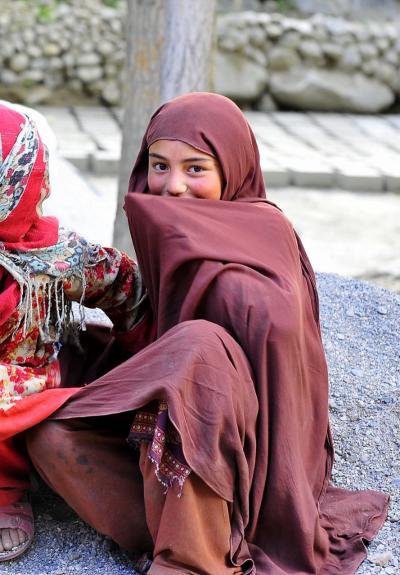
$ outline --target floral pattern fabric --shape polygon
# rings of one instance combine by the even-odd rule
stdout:
[[[11,212],[16,208],[24,192],[37,156],[39,148],[39,140],[36,128],[30,119],[26,117],[25,122],[21,130],[13,147],[5,160],[2,157],[1,134],[0,137],[0,184],[1,189],[0,200],[0,221],[6,219]]]
[[[0,410],[6,411],[23,397],[51,388],[60,386],[60,368],[57,357],[60,346],[55,330],[49,331],[45,339],[41,327],[47,314],[49,304],[46,291],[46,271],[45,268],[33,288],[31,323],[26,331],[21,320],[21,311],[18,307],[2,327],[0,334]],[[128,330],[136,320],[139,282],[137,265],[125,254],[117,250],[83,242],[81,237],[75,246],[84,246],[84,253],[73,252],[63,261],[68,261],[68,257],[72,258],[85,257],[85,263],[82,276],[74,275],[63,278],[63,293],[68,300],[81,301],[85,306],[102,308],[113,322],[115,330],[122,331]],[[57,259],[48,262],[50,267],[57,267]],[[35,259],[31,259],[29,266],[36,266]]]
[[[106,250],[99,245],[91,243],[75,232],[60,228],[58,240],[54,246],[23,251],[14,251],[8,250],[0,241],[0,263],[6,267],[8,260],[10,266],[13,265],[19,268],[23,274],[27,273],[31,275],[41,273],[54,277],[58,277],[67,273],[76,274],[76,269],[78,266],[93,265],[107,257]],[[8,270],[13,273],[12,269]],[[4,257],[4,264],[2,260]]]

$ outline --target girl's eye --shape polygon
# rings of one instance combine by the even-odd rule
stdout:
[[[202,172],[204,168],[202,166],[196,165],[191,165],[188,171],[194,173],[198,173]]]
[[[161,171],[162,172],[166,170],[167,169],[167,165],[164,163],[158,162],[153,164],[153,168],[157,171]]]

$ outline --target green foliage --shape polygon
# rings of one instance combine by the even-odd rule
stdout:
[[[56,9],[58,5],[63,4],[71,4],[71,0],[21,0],[19,1],[27,6],[25,7],[32,9],[35,17],[35,20],[43,24],[46,24],[54,20],[56,13]],[[113,8],[118,8],[123,0],[100,0],[104,5]]]
[[[294,5],[292,1],[290,0],[276,0],[277,7],[280,12],[285,13],[290,11],[294,9]]]
[[[55,15],[55,9],[58,4],[64,3],[68,3],[68,0],[20,0],[28,6],[30,5],[34,10],[35,18],[38,21],[44,24],[48,23],[54,19]]]
[[[113,8],[117,8],[120,3],[120,0],[102,0],[105,5],[110,7]]]
[[[54,6],[45,4],[42,4],[37,7],[36,12],[36,16],[38,21],[42,23],[47,23],[53,20],[54,16]]]
[[[21,84],[24,88],[28,89],[32,88],[35,84],[35,82],[33,80],[29,79],[24,79]]]

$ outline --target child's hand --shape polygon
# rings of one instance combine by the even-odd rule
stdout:
[[[67,298],[73,301],[80,301],[82,294],[83,288],[81,279],[77,277],[72,277],[65,280],[63,285],[65,294]]]

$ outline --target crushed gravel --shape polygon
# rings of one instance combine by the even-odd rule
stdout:
[[[400,437],[399,426],[400,404],[400,295],[370,284],[330,274],[318,274],[321,310],[321,324],[330,373],[330,408],[332,429],[335,441],[336,455],[333,478],[336,485],[352,489],[373,488],[391,494],[391,505],[388,519],[369,549],[368,558],[360,567],[356,575],[394,575],[400,572]],[[36,519],[36,535],[34,544],[26,554],[12,562],[0,563],[0,575],[132,575],[136,574],[133,561],[110,541],[82,523],[72,510],[40,482],[33,492],[33,502]]]
[[[390,514],[384,526],[370,546],[368,558],[359,568],[356,575],[397,575],[400,571],[400,426],[400,295],[368,283],[343,278],[337,275],[319,274],[318,279],[321,304],[321,324],[330,373],[330,406],[331,422],[336,451],[336,457],[333,473],[333,482],[339,486],[352,489],[376,489],[391,494]]]

